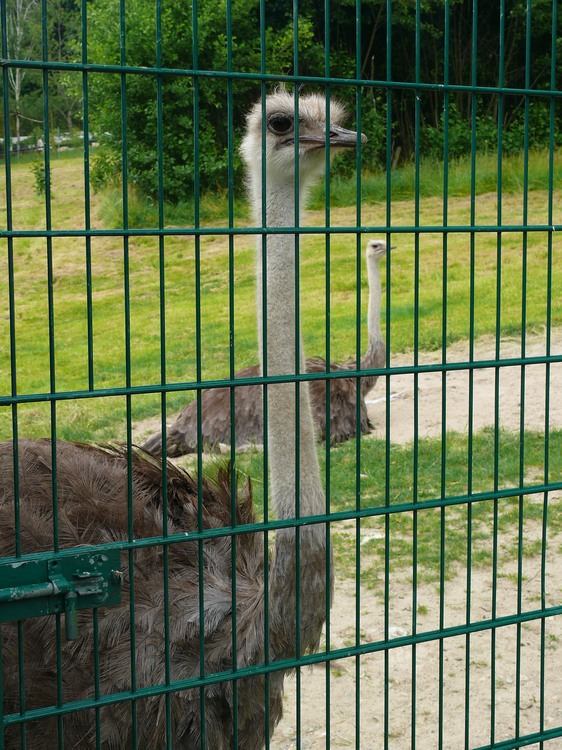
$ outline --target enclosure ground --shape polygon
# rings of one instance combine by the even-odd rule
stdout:
[[[450,750],[472,748],[522,735],[539,731],[543,704],[545,729],[562,725],[562,618],[546,618],[542,634],[540,620],[478,633],[452,637],[438,640],[388,650],[388,748],[396,750],[435,750],[439,747],[440,703],[443,717],[443,750]],[[464,370],[418,374],[395,374],[389,379],[390,441],[404,444],[413,441],[416,409],[418,438],[439,437],[445,429],[465,433],[471,421],[474,431],[495,425],[512,431],[562,429],[562,363],[549,366],[550,400],[547,424],[545,410],[547,367],[537,365],[474,369],[472,414],[469,407],[469,373]],[[299,692],[295,675],[286,678],[285,714],[272,739],[271,747],[279,750],[359,747],[363,750],[383,750],[385,726],[385,652],[378,652],[301,670]],[[389,578],[388,635],[391,640],[412,634],[414,622],[418,634],[492,618],[494,605],[498,617],[516,613],[519,599],[523,611],[538,610],[541,605],[542,560],[540,554],[522,557],[521,586],[518,590],[518,564],[512,555],[501,554],[516,542],[517,527],[498,535],[498,564],[460,568],[443,583],[443,609],[439,583],[417,582],[414,592],[412,568],[401,567]],[[335,594],[330,615],[330,648],[335,649],[383,641],[385,636],[385,610],[383,581],[373,588],[336,572]],[[562,595],[562,535],[548,534],[545,562],[546,606],[558,605]],[[514,360],[522,356],[522,339],[485,336],[474,341],[473,361]],[[385,381],[381,379],[369,397],[369,411],[377,437],[385,437],[387,398]],[[526,357],[545,356],[546,334],[535,332],[526,336],[524,353]],[[536,548],[542,537],[542,523],[526,521],[523,528],[524,546]],[[470,361],[469,342],[459,342],[447,348],[447,362]],[[418,365],[442,363],[441,351],[418,352]],[[391,367],[407,367],[415,362],[412,352],[391,355]],[[554,329],[550,341],[552,355],[562,352],[562,329]],[[158,427],[159,418],[136,426],[137,440]],[[560,513],[562,493],[550,493],[550,513]],[[351,546],[355,544],[356,526],[351,522],[337,533],[349,534]],[[384,535],[374,539],[371,528],[359,540],[384,545]],[[300,696],[300,740],[297,746],[297,692]],[[555,739],[547,747],[562,748],[562,739]],[[543,503],[543,495],[531,496],[530,502]],[[439,691],[441,671],[444,690]]]
[[[444,639],[441,663],[438,640],[412,647],[392,648],[388,653],[388,747],[392,750],[409,750],[414,735],[416,750],[438,750],[439,746],[439,706],[442,699],[444,750],[459,750],[465,747],[465,731],[470,739],[467,747],[475,748],[489,744],[493,730],[496,742],[516,737],[516,721],[521,735],[540,730],[541,683],[544,689],[544,728],[562,726],[562,621],[555,617],[545,621],[544,644],[544,675],[541,662],[541,621],[522,624],[519,634],[517,625],[496,629],[494,645],[491,631]],[[352,657],[332,662],[327,675],[325,665],[301,669],[301,748],[305,750],[356,747],[366,750],[384,750],[384,718],[385,654],[381,652],[356,658]],[[332,649],[355,645],[357,632],[356,606],[359,602],[360,620],[359,643],[377,642],[384,639],[385,606],[379,594],[360,586],[360,601],[356,597],[355,582],[340,579],[336,584],[330,626]],[[393,639],[412,634],[412,576],[402,572],[400,579],[391,581],[389,607],[389,638]],[[272,740],[271,748],[289,750],[296,748],[296,676],[285,678],[285,715]],[[446,626],[465,624],[467,612],[467,578],[465,570],[445,584]],[[479,621],[491,618],[491,570],[476,567],[471,574],[471,620]],[[439,589],[434,585],[417,585],[417,633],[422,633],[439,628]],[[498,615],[517,611],[517,568],[513,563],[498,569]],[[539,609],[540,557],[524,560],[523,600],[525,609]],[[560,538],[550,540],[547,570],[550,603],[560,602],[562,561]],[[562,739],[547,743],[548,747],[561,748]],[[520,676],[517,672],[518,640],[520,636]],[[329,684],[329,726],[326,705],[327,684]],[[439,681],[442,668],[443,690],[440,697]],[[516,716],[516,695],[519,690],[519,710]],[[360,698],[357,712],[356,687]],[[465,723],[466,716],[470,717],[468,728]]]
[[[489,744],[493,731],[497,742],[515,737],[517,720],[520,735],[540,731],[541,681],[544,689],[544,728],[562,725],[562,619],[556,616],[545,622],[544,643],[544,675],[541,663],[541,622],[534,622],[497,629],[493,645],[491,632],[444,639],[441,665],[438,640],[415,647],[392,648],[388,653],[388,747],[392,750],[407,750],[415,744],[416,750],[436,750],[439,746],[439,675],[443,669],[443,750],[464,749],[466,731],[471,748]],[[385,665],[383,652],[332,662],[329,671],[329,735],[331,748],[355,747],[358,732],[360,750],[381,750],[384,746],[384,703]],[[469,372],[452,370],[444,379],[440,372],[418,375],[416,404],[414,397],[416,385],[414,375],[393,375],[390,380],[390,440],[406,444],[414,439],[414,407],[418,413],[418,438],[438,437],[443,431],[442,402],[446,397],[446,429],[465,433],[469,424]],[[521,366],[502,367],[499,373],[499,403],[496,411],[496,368],[474,370],[472,423],[475,430],[494,425],[497,416],[501,428],[520,430],[522,395],[524,396],[524,429],[543,431],[545,427],[546,366],[530,365],[522,372]],[[347,579],[337,581],[331,616],[331,648],[355,645],[357,635],[356,606],[360,606],[359,643],[375,642],[384,639],[385,609],[381,594]],[[326,670],[325,665],[301,671],[301,749],[318,750],[327,747]],[[390,639],[412,634],[413,600],[412,570],[402,570],[390,580],[389,635]],[[470,573],[470,619],[477,622],[492,617],[492,569],[474,567]],[[444,584],[445,627],[467,623],[467,570],[462,570]],[[439,585],[419,583],[416,589],[416,618],[417,633],[439,629]],[[285,715],[273,738],[272,747],[281,750],[296,748],[296,677],[286,679]],[[517,612],[517,562],[512,560],[497,567],[497,615]],[[548,538],[546,565],[546,586],[550,605],[560,604],[562,592],[562,536]],[[522,609],[537,610],[540,606],[541,556],[523,559]],[[562,364],[550,366],[550,395],[549,428],[562,428]],[[384,383],[379,382],[369,397],[369,411],[377,438],[385,436],[387,402]],[[473,359],[481,361],[496,359],[496,339],[488,335],[475,341]],[[498,345],[501,360],[521,357],[521,338],[503,338]],[[545,356],[546,336],[537,333],[526,336],[526,357]],[[447,348],[447,362],[469,360],[469,342],[460,342]],[[528,544],[542,536],[541,524],[525,524],[525,540]],[[442,351],[419,353],[418,364],[442,363]],[[392,367],[409,366],[413,361],[412,353],[391,355]],[[562,331],[558,328],[551,335],[551,354],[562,352]],[[551,512],[560,512],[561,493],[550,493]],[[562,739],[555,739],[547,747],[562,748]],[[515,540],[498,539],[499,550]],[[520,677],[517,673],[518,637],[520,641]],[[356,686],[360,696],[358,716],[356,702]],[[515,712],[517,690],[519,694],[519,713]],[[542,504],[542,495],[533,500]],[[470,716],[468,729],[464,720]]]
[[[470,374],[468,370],[451,370],[444,377],[441,372],[420,373],[417,378],[417,404],[415,399],[416,381],[414,374],[394,374],[389,378],[390,401],[390,442],[409,443],[414,439],[414,415],[417,409],[417,438],[438,437],[443,433],[443,404],[446,403],[445,430],[466,433],[471,422],[474,432],[495,424],[497,415],[498,427],[516,431],[523,425],[525,430],[544,432],[546,423],[545,398],[547,391],[547,367],[543,364],[534,364],[523,367],[519,365],[473,369],[473,398],[472,415],[469,409]],[[528,333],[523,343],[520,337],[503,337],[497,344],[494,336],[482,336],[474,341],[473,361],[479,363],[499,359],[503,361],[527,357],[544,357],[546,353],[546,332]],[[562,363],[553,363],[549,367],[550,393],[548,423],[551,429],[562,428]],[[384,438],[386,434],[386,412],[387,396],[384,383],[380,381],[367,398],[369,414],[374,425],[373,436]],[[470,361],[469,341],[461,341],[447,347],[446,363]],[[440,351],[419,352],[417,365],[431,365],[443,363],[443,355]],[[391,367],[404,367],[414,365],[414,355],[410,352],[390,356]],[[550,340],[551,355],[560,354],[562,350],[562,328],[552,329]]]

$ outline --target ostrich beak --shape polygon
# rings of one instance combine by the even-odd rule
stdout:
[[[336,125],[331,125],[328,139],[326,138],[326,131],[318,134],[299,134],[299,143],[312,149],[326,147],[327,139],[331,148],[342,147],[352,147],[356,145],[358,141],[358,136],[357,132],[340,127]],[[364,134],[360,134],[360,140],[363,145],[367,142],[367,138]]]
[[[330,134],[329,141],[331,147],[350,147],[356,145],[359,139],[357,132],[334,125],[330,125]],[[367,138],[362,132],[360,135],[360,140],[362,145],[367,144]]]

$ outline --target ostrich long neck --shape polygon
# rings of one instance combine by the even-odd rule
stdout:
[[[384,366],[385,362],[381,360],[385,355],[380,325],[381,301],[381,284],[379,264],[379,258],[372,256],[367,256],[367,268],[369,292],[368,311],[368,344],[366,352],[361,358],[361,369]],[[361,389],[364,396],[374,385],[378,376],[370,376],[361,379]]]
[[[297,407],[295,383],[274,384],[268,387],[268,438],[272,501],[277,517],[281,519],[320,514],[326,510],[316,450],[314,430],[307,383],[301,383],[298,414],[299,444],[296,452]],[[287,375],[295,372],[297,350],[300,372],[305,373],[305,361],[300,330],[295,341],[295,236],[290,234],[271,234],[267,236],[265,279],[263,275],[262,242],[258,241],[258,322],[260,342],[260,358],[263,366],[263,284],[265,280],[267,326],[267,375]],[[270,572],[269,603],[273,657],[278,658],[289,657],[295,654],[296,630],[296,535],[294,529],[282,529],[276,533],[275,553]],[[311,650],[317,646],[325,616],[327,591],[325,570],[326,566],[326,532],[323,524],[300,528],[300,638],[302,651]],[[296,225],[294,186],[291,180],[289,185],[267,186],[266,223],[268,227]],[[261,189],[257,185],[254,193],[256,209],[256,224],[262,224]],[[298,503],[296,489],[299,478]]]

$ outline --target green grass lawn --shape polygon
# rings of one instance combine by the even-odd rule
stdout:
[[[418,446],[392,444],[387,448],[385,440],[362,439],[358,451],[354,440],[320,453],[322,471],[325,477],[329,466],[328,504],[331,510],[343,512],[367,511],[367,517],[361,520],[361,531],[365,540],[361,547],[359,569],[355,550],[356,526],[355,520],[345,520],[331,525],[337,569],[352,578],[360,571],[362,583],[380,590],[384,579],[386,546],[384,540],[386,519],[383,514],[368,516],[369,509],[418,503],[420,510],[415,514],[409,510],[392,513],[388,521],[390,571],[411,571],[415,553],[419,580],[437,582],[441,574],[441,559],[445,577],[449,578],[466,566],[468,550],[472,556],[472,565],[489,566],[493,559],[492,534],[497,533],[500,560],[502,564],[516,560],[518,555],[518,532],[520,520],[525,540],[523,555],[539,555],[544,511],[543,494],[527,494],[524,498],[504,497],[497,501],[497,525],[494,519],[496,509],[493,501],[479,501],[469,506],[461,504],[442,509],[424,506],[424,502],[447,497],[451,498],[519,487],[521,473],[525,487],[544,483],[545,455],[549,462],[549,482],[560,481],[562,474],[562,430],[552,430],[546,441],[543,433],[527,432],[522,440],[518,434],[486,428],[474,437],[470,454],[466,434],[448,433],[444,451],[441,439],[423,439]],[[261,453],[257,451],[237,455],[237,470],[251,478],[257,509],[263,506],[263,463]],[[562,521],[559,498],[552,496],[548,516],[548,540],[559,550]],[[193,465],[193,457],[183,462]]]
[[[89,247],[83,238],[23,238],[13,241],[16,382],[18,394],[63,391],[126,386],[161,383],[160,306],[165,310],[166,381],[174,383],[196,379],[196,290],[199,286],[201,326],[200,349],[202,378],[227,378],[232,350],[235,370],[256,361],[254,282],[254,239],[237,235],[230,246],[227,237],[212,235],[202,237],[197,264],[194,240],[184,237],[167,237],[161,248],[156,238],[131,238],[126,247],[120,238],[92,238]],[[389,271],[383,266],[390,316],[389,348],[394,352],[441,347],[446,327],[446,343],[469,337],[471,296],[470,236],[451,232],[444,254],[442,233],[420,234],[417,249],[414,233],[395,233]],[[495,232],[474,235],[474,334],[495,333],[499,305],[500,332],[520,334],[525,313],[527,329],[543,329],[548,315],[547,235],[536,231],[527,235],[527,266],[524,280],[522,233],[504,233],[500,250]],[[358,245],[354,236],[333,235],[330,245],[329,288],[331,358],[338,362],[355,353],[357,313],[357,263],[361,262],[361,349],[365,345],[367,290],[362,237]],[[301,244],[302,317],[307,354],[324,355],[326,346],[326,247],[323,235],[303,236]],[[125,403],[121,397],[63,402],[57,406],[59,436],[76,439],[124,438]],[[54,229],[82,229],[85,225],[82,159],[74,157],[53,159],[51,225]],[[13,229],[44,229],[46,220],[44,201],[36,195],[29,161],[14,162],[12,173]],[[6,242],[0,260],[0,314],[6,324],[0,328],[0,393],[11,393],[8,258]],[[49,434],[50,406],[33,404],[19,409],[21,433],[35,436]],[[116,222],[115,211],[119,209],[118,195],[92,196],[91,225],[96,228]],[[530,191],[526,202],[527,222],[543,224],[547,219],[547,192],[540,189]],[[443,220],[443,200],[436,196],[419,200],[420,225],[439,226]],[[497,223],[496,195],[483,193],[475,198],[476,222],[482,226]],[[504,224],[520,224],[523,217],[523,195],[505,192],[501,203]],[[463,195],[448,199],[448,224],[455,225],[470,223],[470,199]],[[409,198],[392,203],[392,225],[398,227],[411,226],[415,204]],[[385,203],[367,202],[362,205],[363,226],[385,225]],[[147,395],[132,400],[135,420],[158,412],[160,397]],[[562,288],[562,243],[555,238],[552,261],[552,290]],[[353,226],[356,222],[355,208],[333,208],[332,225]],[[225,226],[225,196],[218,196],[215,216],[208,207],[206,226]],[[11,410],[0,409],[0,438],[11,435]],[[550,304],[553,324],[562,321],[562,297],[553,293]],[[89,272],[91,276],[92,330],[91,349],[88,345],[87,315]],[[322,210],[309,211],[307,224],[321,226],[326,219]],[[184,393],[169,395],[170,411],[185,403]],[[52,273],[52,309],[49,305],[48,263]],[[545,154],[534,155],[534,162],[546,164]],[[130,326],[130,353],[126,347],[126,326]],[[229,289],[233,289],[231,333]],[[163,286],[160,282],[160,254],[163,258]],[[139,201],[131,199],[132,220]],[[235,222],[247,222],[243,209]],[[113,208],[113,217],[108,215],[108,200]]]
[[[162,356],[160,310],[165,310],[165,368],[167,382],[179,383],[197,378],[197,302],[199,298],[201,375],[204,379],[228,377],[231,354],[236,370],[257,361],[253,237],[239,235],[232,240],[213,234],[202,237],[197,254],[194,240],[186,237],[132,238],[125,244],[120,238],[54,238],[50,243],[39,237],[14,239],[11,259],[5,240],[0,260],[0,394],[10,395],[12,388],[11,354],[15,354],[17,394],[28,394],[118,387],[161,383]],[[391,328],[387,343],[392,352],[433,349],[469,337],[472,306],[475,336],[495,333],[499,317],[500,333],[521,335],[524,316],[527,330],[544,328],[550,310],[553,325],[562,321],[562,244],[555,235],[552,251],[551,297],[548,290],[549,257],[546,232],[528,232],[525,268],[522,232],[504,232],[500,246],[495,232],[475,232],[472,270],[470,235],[450,232],[444,252],[442,232],[415,234],[410,230],[394,233],[389,267],[382,267]],[[330,451],[329,496],[333,511],[413,501],[414,484],[418,500],[466,493],[470,468],[473,492],[518,485],[521,465],[533,484],[544,462],[544,436],[527,433],[522,455],[519,436],[500,433],[498,475],[494,477],[494,434],[486,430],[475,437],[473,456],[468,456],[466,436],[449,435],[445,452],[439,440],[420,440],[419,447],[391,445],[388,462],[384,441],[362,440],[358,468],[356,446],[351,442]],[[305,235],[301,242],[301,307],[306,353],[324,356],[326,345],[326,290],[329,286],[331,359],[344,360],[356,352],[358,261],[361,265],[361,349],[366,339],[367,286],[363,254],[364,238],[336,234],[331,238],[328,282],[324,235]],[[161,396],[147,393],[127,400],[121,396],[60,401],[56,407],[57,434],[59,438],[100,441],[126,439],[127,409],[134,421],[158,414]],[[501,215],[505,225],[548,223],[547,162],[545,154],[531,154],[532,189],[523,200],[521,159],[505,160]],[[469,225],[471,213],[469,163],[455,164],[453,186],[445,208],[442,197],[442,167],[422,164],[422,186],[418,209],[420,226],[440,227],[446,207],[448,225]],[[78,155],[53,160],[50,223],[55,230],[85,228],[83,162]],[[39,230],[46,228],[45,202],[36,194],[29,159],[12,163],[12,228]],[[428,509],[418,514],[417,557],[429,580],[439,569],[441,511]],[[492,159],[481,160],[473,209],[477,225],[493,226],[499,220]],[[392,227],[411,227],[415,219],[412,173],[406,168],[393,175]],[[447,572],[466,559],[467,508],[447,509]],[[48,402],[23,404],[17,410],[19,435],[34,437],[51,435],[52,406]],[[361,221],[364,226],[385,226],[384,176],[365,176]],[[123,219],[118,191],[91,196],[91,227],[118,227]],[[354,181],[335,181],[331,221],[334,226],[356,225]],[[390,559],[395,566],[411,564],[413,513],[399,513],[389,521],[397,536]],[[489,560],[490,503],[475,504],[472,516],[475,559]],[[365,581],[377,582],[384,567],[384,546],[369,541],[362,550]],[[227,199],[206,197],[201,215],[203,227],[226,226]],[[257,501],[261,502],[263,463],[261,453],[238,456],[237,467],[253,478]],[[131,195],[130,225],[155,226],[155,207]],[[550,433],[551,477],[561,477],[562,434]],[[313,196],[306,224],[323,226],[325,219],[321,187]],[[167,226],[189,226],[190,207],[166,208]],[[0,440],[12,437],[12,408],[0,406]],[[500,522],[517,524],[518,501],[501,501]],[[336,556],[348,556],[349,570],[354,570],[344,530],[335,539]],[[167,396],[169,414],[193,396],[180,391]],[[247,224],[247,206],[235,203],[235,226]],[[526,500],[526,519],[540,518],[543,506]],[[14,300],[15,348],[10,352],[10,294]],[[6,226],[6,195],[0,190],[0,221]],[[92,309],[91,347],[88,343],[87,312],[90,298]],[[363,527],[384,527],[383,518],[364,520]],[[13,288],[9,287],[9,262],[13,262]],[[560,531],[551,513],[549,530]],[[554,206],[560,206],[561,190],[555,191]],[[130,348],[126,346],[126,329],[130,330]],[[356,484],[357,472],[361,475],[359,496]]]

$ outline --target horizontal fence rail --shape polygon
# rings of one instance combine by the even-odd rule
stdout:
[[[478,93],[546,97],[551,100],[562,97],[562,91],[523,87],[487,86],[403,81],[377,80],[350,77],[346,78],[298,75],[277,75],[273,73],[245,73],[236,71],[191,69],[177,69],[124,65],[109,65],[89,63],[69,63],[20,59],[0,59],[2,67],[56,71],[73,71],[87,73],[107,73],[170,77],[210,78],[224,80],[248,80],[270,84],[287,83],[362,87],[401,90]]]
[[[557,232],[562,228],[561,224],[543,225],[518,225],[498,224],[477,226],[470,225],[448,226],[389,226],[317,227],[281,227],[276,229],[239,227],[233,228],[180,228],[107,230],[101,229],[79,230],[5,230],[0,233],[0,237],[13,238],[24,238],[39,237],[44,238],[67,237],[165,237],[188,236],[199,237],[221,235],[231,236],[240,235],[265,235],[271,234],[304,235],[324,234],[328,235],[351,234],[392,233],[441,234],[476,233],[521,232]]]
[[[197,390],[248,385],[265,385],[278,383],[324,381],[362,377],[366,375],[386,376],[400,374],[422,374],[493,369],[501,372],[502,368],[533,366],[533,365],[562,363],[562,355],[551,355],[547,357],[538,357],[515,358],[469,362],[452,362],[440,364],[409,366],[394,366],[390,368],[373,368],[357,370],[349,369],[344,372],[306,373],[281,376],[252,377],[220,380],[188,381],[181,383],[169,383],[165,385],[148,385],[106,389],[93,389],[84,391],[26,394],[0,397],[0,406],[6,406],[17,403],[23,403],[70,400],[87,398],[130,395],[148,393],[157,393],[190,390]]]

